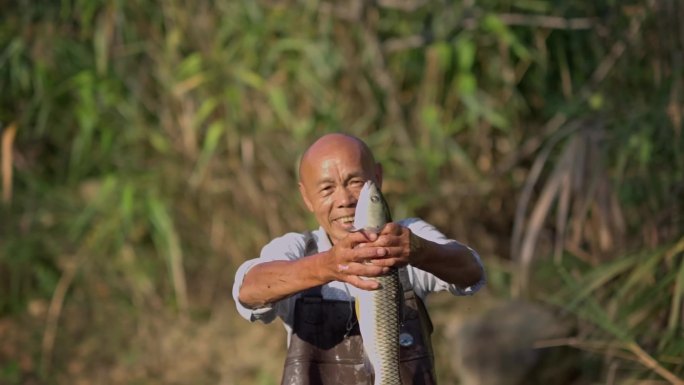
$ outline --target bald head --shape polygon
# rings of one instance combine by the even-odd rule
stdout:
[[[364,167],[371,169],[377,166],[373,155],[367,144],[357,137],[348,134],[340,133],[331,133],[323,136],[310,145],[308,149],[302,154],[299,167],[299,180],[302,181],[302,176],[308,168],[315,167],[323,157],[327,157],[334,152],[344,152],[357,154],[360,158]]]
[[[328,235],[333,244],[346,236],[353,226],[351,222],[355,213],[355,209],[359,194],[365,181],[372,180],[380,187],[382,182],[382,168],[376,163],[368,146],[359,138],[345,134],[336,133],[323,136],[313,143],[303,154],[300,162],[299,173],[299,189],[304,202]]]

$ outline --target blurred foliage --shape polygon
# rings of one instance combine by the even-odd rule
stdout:
[[[189,377],[193,383],[274,382],[280,362],[264,367],[258,356],[218,371],[202,367],[203,377],[159,369],[165,361],[143,360],[145,354],[160,353],[146,345],[162,338],[163,325],[212,322],[227,299],[235,268],[274,236],[316,225],[300,202],[295,184],[297,156],[315,138],[325,132],[345,131],[365,138],[385,168],[385,186],[395,217],[421,216],[459,240],[472,244],[486,260],[493,296],[529,296],[559,303],[585,320],[579,336],[636,344],[622,365],[651,356],[666,373],[682,377],[684,266],[681,243],[684,194],[683,83],[684,9],[678,1],[612,1],[490,0],[478,2],[396,1],[364,2],[304,1],[94,1],[32,2],[20,0],[3,3],[0,18],[0,118],[4,202],[0,210],[0,337],[24,327],[0,352],[0,382],[27,383],[31,378],[64,383],[66,378],[106,378],[107,383],[175,383]],[[254,345],[254,334],[235,332],[221,334],[235,349]],[[664,376],[655,366],[641,365],[623,375],[641,378]],[[608,361],[624,358],[609,344],[598,350]],[[219,367],[216,357],[232,357],[210,349],[198,355]],[[176,352],[181,343],[174,339],[165,347]]]

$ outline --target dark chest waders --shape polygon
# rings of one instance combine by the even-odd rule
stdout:
[[[364,366],[363,346],[354,309],[353,302],[322,299],[320,286],[308,290],[296,301],[293,331],[283,373],[281,385],[372,385],[372,379]],[[400,274],[405,297],[404,312],[399,341],[400,347],[400,365],[402,384],[429,385],[436,384],[433,362],[433,353],[430,338],[432,326],[429,316],[421,299],[415,295],[409,282],[407,271],[403,268]],[[311,239],[307,244],[307,256],[316,252],[316,243]]]

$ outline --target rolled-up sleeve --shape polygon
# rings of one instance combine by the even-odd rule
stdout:
[[[305,251],[305,239],[303,235],[298,233],[288,233],[281,237],[275,239],[262,248],[259,258],[252,259],[248,260],[241,264],[236,273],[232,292],[233,298],[238,312],[242,317],[251,322],[257,321],[261,321],[265,323],[271,323],[278,315],[287,316],[290,312],[290,307],[293,306],[293,298],[289,297],[271,304],[257,308],[250,308],[243,305],[239,300],[239,292],[247,273],[255,266],[262,263],[279,260],[294,260],[302,257]]]
[[[239,291],[245,276],[250,269],[260,263],[267,262],[264,260],[260,260],[260,258],[252,259],[245,262],[239,267],[236,273],[232,293],[238,313],[244,318],[252,322],[259,320],[265,323],[270,323],[275,317],[275,313],[272,305],[268,305],[260,308],[248,308],[241,303],[239,299]]]
[[[480,257],[478,253],[467,245],[463,245],[468,249],[472,255],[477,261],[482,272],[481,278],[478,282],[473,285],[464,288],[460,288],[455,285],[449,285],[448,289],[452,294],[457,295],[472,295],[479,291],[482,287],[486,285],[486,274]]]
[[[411,266],[409,270],[411,282],[418,295],[425,297],[429,292],[448,291],[455,295],[473,295],[486,284],[486,277],[483,265],[479,255],[475,250],[465,245],[479,265],[482,272],[482,278],[474,285],[462,288],[438,278],[432,274]],[[456,241],[448,238],[432,225],[418,218],[411,218],[406,220],[402,224],[410,229],[413,233],[422,238],[441,244],[451,243]]]

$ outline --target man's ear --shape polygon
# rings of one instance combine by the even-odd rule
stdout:
[[[313,213],[313,206],[310,200],[308,199],[304,185],[300,182],[298,184],[300,194],[305,204],[311,213],[312,211]]]

